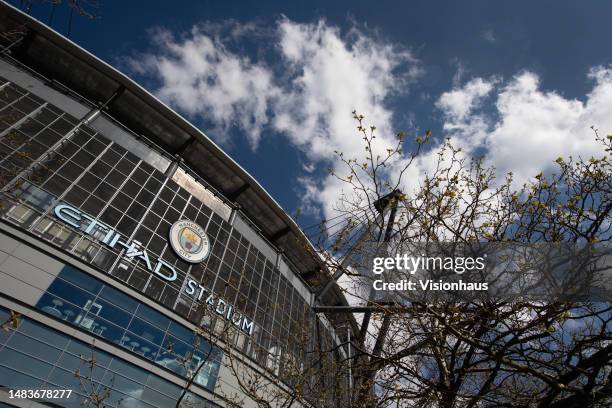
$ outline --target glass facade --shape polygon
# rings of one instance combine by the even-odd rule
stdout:
[[[187,282],[194,281],[232,306],[255,324],[251,336],[239,332],[231,339],[233,346],[290,385],[293,380],[282,371],[289,367],[298,367],[298,371],[308,367],[323,366],[321,350],[330,350],[335,346],[330,327],[315,316],[302,292],[277,267],[276,249],[251,242],[228,221],[157,168],[116,142],[129,131],[123,127],[121,137],[110,137],[111,127],[105,127],[105,134],[97,130],[94,119],[89,125],[81,118],[73,117],[49,101],[43,100],[25,88],[0,77],[0,219],[80,260],[198,326],[213,327],[222,316],[207,312],[206,300],[186,293]],[[194,366],[176,365],[176,358],[168,358],[168,348],[176,356],[191,356],[195,362],[205,360],[207,365],[197,380],[198,385],[213,390],[218,375],[221,352],[208,344],[201,344],[196,353],[193,349],[193,333],[152,309],[81,271],[67,266],[49,287],[36,306],[46,313],[132,352],[179,375],[186,375]],[[54,209],[58,204],[67,204],[119,233],[125,242],[138,242],[152,260],[158,258],[171,265],[178,273],[175,281],[164,280],[153,273],[141,259],[126,256],[125,248],[118,246],[111,248],[101,242],[102,236],[84,232],[92,221],[84,220],[77,229],[56,217]],[[168,236],[171,225],[182,218],[194,221],[205,230],[212,248],[206,260],[198,264],[187,263],[176,255],[168,243]],[[348,377],[327,370],[311,385],[336,384],[338,390],[348,388]],[[132,134],[136,143],[142,143],[138,135]],[[98,107],[86,105],[94,111]]]
[[[0,384],[12,390],[29,389],[68,389],[73,390],[69,399],[58,399],[45,401],[56,405],[69,408],[83,407],[82,401],[93,392],[99,395],[109,394],[104,401],[105,406],[113,406],[120,399],[122,407],[174,407],[182,391],[180,387],[154,374],[123,360],[27,318],[20,317],[18,328],[0,332]],[[207,408],[215,408],[219,406],[189,392],[184,406],[195,406]],[[0,308],[0,321],[6,321],[10,315],[6,309]]]
[[[285,361],[303,361],[307,366],[314,357],[309,351],[332,346],[332,338],[326,327],[318,323],[306,300],[275,266],[276,259],[269,259],[229,223],[163,173],[99,132],[17,85],[0,78],[0,171],[5,176],[0,182],[0,218],[75,256],[198,325],[212,325],[216,322],[204,320],[204,301],[185,293],[186,282],[191,278],[229,303],[254,322],[254,334],[236,340],[236,347],[263,366],[275,370]],[[125,257],[125,251],[120,247],[112,249],[100,243],[99,239],[83,232],[86,222],[79,230],[57,219],[52,208],[61,203],[67,203],[117,231],[127,240],[140,242],[152,258],[159,257],[173,266],[179,277],[173,282],[164,281],[147,269],[141,260]],[[180,219],[190,219],[204,228],[211,244],[211,254],[201,264],[190,264],[178,258],[169,246],[167,237],[171,224]],[[155,352],[160,345],[152,331],[153,339],[140,336],[134,349],[151,359],[157,359]],[[95,326],[117,342],[123,342],[117,322]],[[139,336],[135,325],[130,333]],[[75,309],[73,319],[81,313]],[[137,315],[134,324],[142,320]]]
[[[55,317],[123,347],[180,375],[190,377],[197,372],[194,382],[212,391],[217,379],[222,351],[218,348],[211,345],[192,331],[145,305],[136,301],[123,293],[72,267],[66,266],[38,302],[36,307]]]

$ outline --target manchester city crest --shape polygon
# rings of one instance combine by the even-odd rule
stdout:
[[[179,220],[172,225],[169,234],[170,245],[178,256],[188,262],[193,263],[198,263],[206,259],[210,250],[210,245],[209,240],[202,227],[192,221],[186,220]]]

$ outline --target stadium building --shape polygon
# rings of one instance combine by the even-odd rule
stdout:
[[[7,4],[0,2],[0,324],[0,406],[55,406],[78,407],[92,393],[107,406],[142,407],[174,407],[188,382],[193,380],[185,399],[199,407],[227,407],[236,399],[245,406],[256,406],[244,388],[245,378],[268,379],[267,393],[292,391],[296,381],[291,371],[303,372],[317,363],[323,370],[305,381],[316,389],[330,390],[323,398],[313,394],[312,406],[347,407],[351,384],[350,369],[341,365],[351,351],[346,342],[358,332],[352,316],[314,314],[314,304],[335,306],[348,304],[336,285],[319,300],[314,295],[331,280],[302,231],[255,179],[218,147],[207,136],[132,80],[53,30]],[[324,367],[316,350],[332,350]],[[59,396],[60,390],[71,390],[70,395]]]

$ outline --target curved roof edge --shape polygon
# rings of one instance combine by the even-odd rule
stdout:
[[[137,83],[121,72],[49,27],[5,2],[0,0],[0,32],[21,27],[25,29],[23,35],[10,49],[10,56],[47,78],[56,81],[95,103],[101,103],[115,97],[105,110],[111,117],[152,141],[168,153],[180,156],[197,175],[208,183],[227,200],[237,205],[260,230],[264,237],[283,252],[299,275],[315,292],[332,278],[318,257],[311,242],[296,223],[254,177],[235,161],[204,133],[179,114]],[[328,305],[349,305],[336,283],[321,302]],[[354,318],[351,313],[327,315],[333,321],[348,321],[355,332],[359,332]]]

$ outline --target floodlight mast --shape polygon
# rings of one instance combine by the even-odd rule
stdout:
[[[313,308],[316,313],[329,313],[337,312],[341,313],[362,312],[368,313],[363,306],[322,306],[321,302],[324,296],[338,281],[346,272],[347,265],[352,255],[368,237],[373,225],[371,223],[357,241],[349,250],[338,266],[330,281],[315,295],[315,304]],[[397,189],[375,201],[373,205],[378,213],[377,219],[375,225],[381,224],[378,240],[379,242],[384,228],[384,213],[387,207],[391,204],[391,208],[385,231],[383,242],[388,242],[391,238],[397,210],[397,203],[399,198],[402,194],[401,190]],[[366,310],[373,310],[374,306],[368,305]],[[367,314],[367,322],[371,317]],[[364,323],[366,318],[364,315]],[[363,324],[361,330],[363,332]],[[370,303],[370,298],[367,302]]]
[[[383,228],[385,231],[384,242],[388,242],[391,238],[397,210],[397,204],[402,192],[396,189],[392,192],[377,200],[373,205],[378,214],[374,223],[369,224],[358,240],[348,251],[338,266],[332,277],[320,291],[315,296],[313,310],[316,313],[365,313],[359,337],[352,339],[349,332],[349,350],[354,341],[357,346],[356,350],[361,350],[365,341],[365,336],[369,323],[371,312],[376,310],[377,306],[372,305],[372,290],[368,297],[368,304],[364,306],[328,306],[322,305],[322,301],[325,295],[347,271],[346,268],[354,252],[360,248],[364,241],[369,238],[373,225],[380,225],[377,241],[380,242]],[[364,391],[363,389],[364,379],[371,377],[365,373],[356,372],[357,382],[359,385],[359,394],[362,395]],[[381,331],[381,335],[377,340],[378,354],[382,349],[382,345],[388,329],[388,319],[386,319],[386,328]],[[384,227],[384,220],[385,210],[391,203],[391,210],[387,224],[386,229]],[[350,384],[350,393],[351,403],[353,400],[353,382],[351,374]],[[366,357],[359,352],[355,355],[356,361]]]
[[[357,241],[348,251],[336,269],[331,279],[326,284],[315,296],[315,309],[320,306],[322,300],[325,295],[347,271],[346,269],[347,265],[355,251],[360,248],[364,241],[368,239],[373,225],[378,225],[384,221],[382,213],[379,213],[375,223],[370,224]]]
[[[346,273],[346,267],[354,251],[358,249],[364,240],[368,238],[372,225],[369,225],[355,245],[350,249],[338,267],[331,279],[315,297],[314,311],[318,313],[364,313],[359,338],[352,340],[357,342],[357,350],[363,350],[364,345],[372,312],[383,312],[384,316],[381,326],[377,334],[375,344],[371,353],[371,357],[377,357],[381,354],[391,322],[390,313],[398,311],[398,306],[392,304],[381,309],[379,305],[374,305],[372,301],[373,295],[373,289],[370,290],[366,306],[325,306],[321,305],[322,298],[332,286],[337,283],[338,279]],[[381,243],[381,236],[384,229],[383,243],[388,243],[392,238],[398,203],[402,193],[398,188],[375,202],[374,207],[378,213],[376,225],[381,225],[377,240]],[[355,373],[358,390],[357,400],[365,402],[371,391],[370,383],[375,372],[362,368]],[[362,361],[368,357],[362,352],[356,352],[355,361]],[[390,207],[389,217],[385,228],[384,221],[385,210]]]

